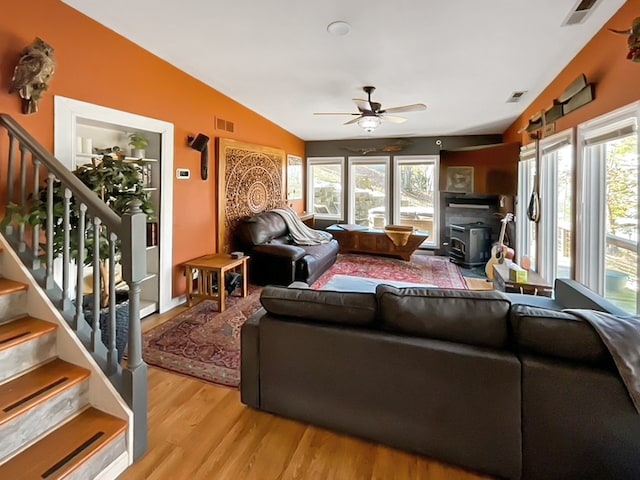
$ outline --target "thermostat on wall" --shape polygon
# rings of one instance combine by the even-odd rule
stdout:
[[[176,178],[179,179],[190,179],[191,174],[189,169],[178,168],[177,170],[176,168]]]

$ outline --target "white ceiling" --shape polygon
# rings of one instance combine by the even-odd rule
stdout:
[[[305,140],[502,133],[626,1],[600,0],[583,25],[565,27],[561,25],[578,0],[332,0],[186,0],[112,0],[108,1],[62,0],[69,5]],[[415,103],[426,103],[427,111],[401,114],[409,120],[400,126],[386,122],[372,134],[366,134],[358,125],[341,125],[354,117],[314,116],[312,112],[357,112],[351,98],[367,98],[360,88],[365,85],[377,86],[372,98],[385,108]],[[329,35],[325,27],[335,19],[349,22],[352,31],[342,38]],[[505,102],[515,90],[528,90],[519,104]]]

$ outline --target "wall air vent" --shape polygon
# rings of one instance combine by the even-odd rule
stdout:
[[[577,25],[583,23],[596,6],[602,0],[579,0],[575,8],[570,11],[570,12],[562,24],[564,26]]]
[[[523,96],[528,92],[526,91],[514,91],[507,100],[508,103],[516,103],[520,101]]]
[[[221,130],[232,133],[234,132],[234,123],[230,121],[225,120],[219,117],[215,118],[216,129]]]

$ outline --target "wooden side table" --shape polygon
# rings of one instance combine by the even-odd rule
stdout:
[[[507,263],[501,264],[493,264],[494,272],[495,272],[493,281],[494,289],[500,291],[508,293],[518,293],[552,297],[553,293],[553,287],[537,273],[532,271],[528,271],[528,281],[525,283],[512,281],[509,277],[509,271]]]
[[[186,269],[187,283],[187,302],[190,307],[193,302],[193,298],[202,298],[214,300],[218,301],[218,311],[221,312],[226,309],[226,300],[227,294],[225,286],[225,273],[230,271],[239,270],[243,280],[241,296],[246,297],[248,292],[247,279],[247,265],[248,255],[238,259],[233,259],[227,254],[217,254],[215,255],[208,255],[191,260],[183,264]],[[194,279],[196,287],[194,292]],[[193,278],[197,273],[197,278]]]

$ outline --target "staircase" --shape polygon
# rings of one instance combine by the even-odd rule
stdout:
[[[30,315],[31,311],[47,311],[37,306],[43,297],[36,292],[39,288],[36,283],[22,282],[0,278],[0,479],[114,479],[131,464],[131,438],[130,417],[121,405],[105,403],[104,385],[110,384],[106,378],[94,378],[102,374],[99,367],[80,345],[74,348],[74,337],[64,323],[56,322],[54,310],[47,321]],[[11,274],[20,268],[13,252],[5,245],[0,252],[0,275]],[[100,403],[115,414],[109,414],[95,407],[95,403]],[[58,358],[64,353],[67,359]],[[81,359],[72,363],[71,358]]]

